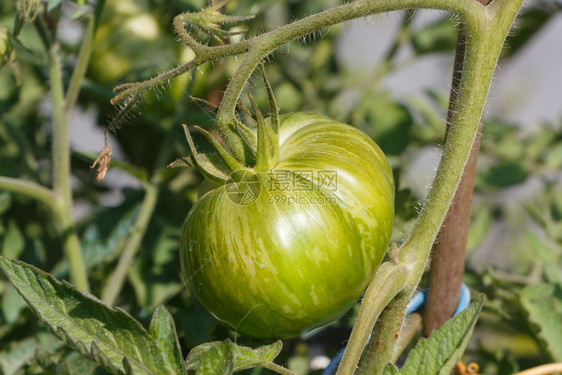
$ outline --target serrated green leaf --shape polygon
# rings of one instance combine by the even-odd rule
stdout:
[[[216,348],[225,345],[227,342],[233,354],[233,371],[239,371],[262,365],[273,361],[281,351],[282,347],[282,341],[278,341],[269,345],[265,345],[254,349],[249,347],[241,346],[233,343],[230,340],[209,342],[199,345],[191,350],[186,359],[186,365],[188,370],[194,370],[199,368],[207,354]],[[219,350],[224,351],[224,348]]]
[[[555,361],[562,361],[562,299],[556,295],[556,288],[552,285],[544,284],[526,286],[521,292],[520,299],[522,305],[529,315],[529,320],[538,327],[538,336],[546,345],[547,350]]]
[[[186,370],[184,365],[178,338],[177,336],[175,324],[171,315],[165,307],[159,306],[154,313],[150,324],[149,331],[152,336],[159,344],[162,349],[162,353],[166,356],[168,362],[175,366],[175,370],[174,375],[187,374]]]
[[[422,338],[410,352],[404,365],[400,370],[398,374],[410,375],[425,374],[423,375],[438,374],[448,375],[455,364],[461,357],[468,342],[482,307],[483,301],[481,299],[470,304],[469,307],[445,323],[442,327],[435,331],[426,339]],[[392,371],[387,374],[393,374]]]
[[[209,342],[199,345],[191,350],[188,355],[185,362],[187,370],[196,370],[200,363],[206,353],[216,346],[221,345],[222,341],[212,341],[214,342]]]
[[[90,354],[89,358],[93,359],[97,363],[107,370],[112,373],[119,373],[120,371],[118,367],[114,365],[110,359],[102,352],[98,346],[95,341],[92,341],[90,349]]]
[[[261,346],[255,349],[237,345],[233,345],[233,348],[235,356],[235,371],[239,371],[244,369],[248,369],[269,362],[273,362],[273,361],[281,351],[282,347],[282,341],[279,340],[272,344]]]
[[[122,310],[109,307],[94,297],[83,293],[71,285],[57,280],[49,274],[23,262],[0,257],[0,266],[10,281],[27,302],[35,314],[58,336],[67,344],[113,373],[118,374],[124,372],[123,359],[127,358],[135,374],[163,374],[173,373],[175,366],[168,362],[156,340],[134,319]]]
[[[232,343],[228,340],[226,340],[214,346],[204,354],[197,368],[196,375],[229,375],[234,372],[235,360],[235,356]]]

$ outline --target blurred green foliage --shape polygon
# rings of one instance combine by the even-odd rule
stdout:
[[[466,281],[470,287],[488,297],[467,356],[479,362],[483,374],[505,374],[550,360],[562,361],[562,193],[562,120],[528,131],[524,124],[511,124],[499,118],[485,120],[468,248]],[[184,354],[200,343],[234,336],[199,307],[182,285],[178,259],[178,243],[183,219],[197,197],[203,177],[189,169],[166,170],[166,165],[187,151],[180,123],[212,127],[213,117],[189,99],[190,95],[217,102],[238,62],[234,58],[207,65],[155,91],[109,140],[119,152],[106,183],[97,184],[89,167],[94,158],[91,150],[72,148],[72,181],[78,229],[93,293],[99,296],[130,237],[144,194],[142,184],[157,175],[160,181],[157,203],[117,304],[145,324],[159,304],[165,304],[174,316]],[[422,196],[405,184],[405,174],[417,152],[442,144],[448,94],[447,89],[397,101],[383,84],[400,66],[396,49],[411,50],[413,60],[424,54],[452,54],[456,43],[457,22],[447,17],[420,28],[412,28],[410,14],[382,62],[366,77],[340,67],[334,57],[341,25],[290,45],[274,54],[265,66],[282,112],[315,111],[354,125],[369,134],[388,155],[395,172],[397,188],[395,241],[401,241],[411,228]],[[37,24],[38,17],[58,27],[64,74],[70,72],[76,59],[83,23],[82,13],[92,11],[80,1],[49,1],[45,9],[35,1],[4,0],[0,4],[0,174],[51,186],[51,115],[47,59]],[[183,11],[194,11],[206,6],[205,0],[108,0],[104,8],[86,78],[82,83],[78,108],[92,115],[100,135],[114,112],[110,102],[116,84],[144,80],[189,59],[191,51],[177,42],[170,23],[175,15]],[[55,339],[34,317],[14,289],[2,278],[0,282],[0,374],[100,374],[105,373]],[[69,275],[61,248],[61,238],[47,209],[29,198],[0,190],[0,254],[23,260],[64,279]],[[242,15],[255,14],[247,32],[251,36],[340,3],[335,0],[230,0],[225,12]],[[318,333],[286,342],[279,360],[303,375],[310,372],[308,357],[318,354],[334,355],[347,338],[355,313],[354,309],[343,318]],[[548,5],[540,3],[524,8],[517,33],[509,37],[503,59],[513,59],[555,13]],[[257,78],[249,89],[262,108],[267,108],[267,92]],[[72,123],[74,137],[80,137],[81,122]],[[243,343],[252,344],[252,340],[236,338]],[[124,183],[118,175],[129,175]]]

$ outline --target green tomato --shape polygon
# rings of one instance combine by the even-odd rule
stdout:
[[[394,215],[394,184],[391,169],[382,151],[372,140],[359,130],[326,117],[308,113],[295,113],[281,118],[279,134],[279,162],[268,172],[248,173],[207,193],[196,202],[188,215],[184,226],[180,252],[182,270],[189,290],[212,315],[236,332],[262,339],[286,338],[298,335],[304,331],[329,323],[342,316],[361,295],[376,271],[388,247]]]

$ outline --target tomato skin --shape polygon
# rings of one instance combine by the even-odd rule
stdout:
[[[237,332],[261,339],[288,338],[337,319],[350,308],[368,284],[386,252],[392,228],[394,191],[392,172],[382,152],[371,139],[356,129],[325,117],[307,113],[297,113],[282,117],[279,137],[280,141],[279,163],[271,171],[258,173],[249,180],[223,185],[208,193],[195,203],[186,220],[181,241],[180,258],[184,277],[190,291],[212,315]],[[232,199],[232,189],[248,189],[251,181],[256,197],[244,204]],[[286,181],[298,181],[304,184],[298,188]]]

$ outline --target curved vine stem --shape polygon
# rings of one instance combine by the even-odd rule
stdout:
[[[57,41],[50,38],[41,19],[35,20],[35,25],[47,51],[50,73],[51,93],[53,104],[53,135],[52,150],[53,188],[49,189],[32,182],[6,177],[0,177],[0,189],[4,189],[25,195],[37,200],[47,205],[55,217],[62,239],[65,258],[68,263],[71,282],[85,292],[89,291],[88,279],[81,251],[79,238],[75,230],[72,214],[72,198],[70,164],[69,119],[77,100],[81,84],[85,74],[91,54],[96,27],[105,1],[99,0],[95,8],[95,15],[86,15],[87,24],[79,53],[66,93],[64,88],[59,45]]]
[[[406,266],[399,264],[394,264],[387,262],[380,266],[373,281],[369,284],[362,302],[362,308],[360,310],[344,355],[338,369],[338,374],[342,371],[352,371],[350,372],[341,372],[343,374],[351,374],[358,364],[366,344],[380,314],[383,310],[396,296],[403,289],[408,274],[408,270]]]
[[[0,176],[0,189],[17,193],[27,196],[44,204],[52,211],[56,210],[54,200],[55,196],[52,190],[33,182],[22,180],[22,179]]]
[[[294,22],[252,39],[252,43],[245,58],[230,81],[218,111],[216,124],[219,131],[235,123],[235,109],[243,89],[251,74],[261,61],[280,46],[318,30],[346,21],[379,13],[414,8],[420,8],[439,9],[453,12],[468,22],[474,22],[474,18],[483,13],[483,7],[478,3],[472,0],[451,1],[447,0],[408,0],[396,1],[364,0],[349,3],[333,8]]]
[[[427,337],[432,331],[437,329],[452,317],[458,303],[465,265],[465,255],[470,219],[475,177],[481,137],[482,123],[481,119],[473,146],[459,185],[444,222],[440,229],[437,240],[433,246],[428,284],[427,298],[423,314],[423,334]],[[449,124],[456,109],[457,96],[459,91],[464,62],[466,31],[462,23],[458,34],[447,118],[447,124]],[[476,0],[485,5],[489,4],[489,0]]]
[[[377,361],[365,361],[373,364],[366,372],[376,374],[382,373],[386,360],[393,357],[396,342],[395,331],[403,324],[407,302],[415,291],[425,269],[430,250],[453,199],[478,132],[480,121],[496,64],[504,41],[523,0],[497,0],[475,19],[469,20],[463,18],[466,28],[466,50],[460,88],[455,112],[452,117],[443,155],[426,203],[419,216],[413,231],[401,248],[398,257],[399,262],[412,268],[401,297],[391,303],[385,312],[385,327],[376,333],[372,345],[382,342],[391,343],[383,353],[379,349],[376,354]],[[337,374],[350,374],[355,371],[352,367],[340,368]],[[369,350],[365,355],[372,356],[373,352]]]
[[[155,87],[160,86],[196,67],[206,62],[220,59],[225,57],[246,53],[245,58],[230,81],[218,111],[216,119],[216,127],[231,152],[241,161],[245,160],[245,146],[238,133],[235,129],[239,124],[236,119],[235,112],[242,90],[252,73],[261,61],[276,49],[293,40],[329,26],[356,18],[363,17],[378,13],[415,8],[426,8],[446,10],[460,15],[462,19],[474,17],[483,12],[483,6],[472,0],[403,0],[399,2],[390,0],[359,0],[330,9],[297,21],[256,37],[233,44],[210,47],[198,43],[185,31],[185,25],[193,21],[193,15],[181,14],[174,18],[174,26],[180,39],[195,52],[195,59],[147,81],[127,84],[116,87],[117,95],[110,101],[115,105],[120,105],[120,110],[108,128],[112,130],[127,111],[134,107],[134,103],[146,92]]]

